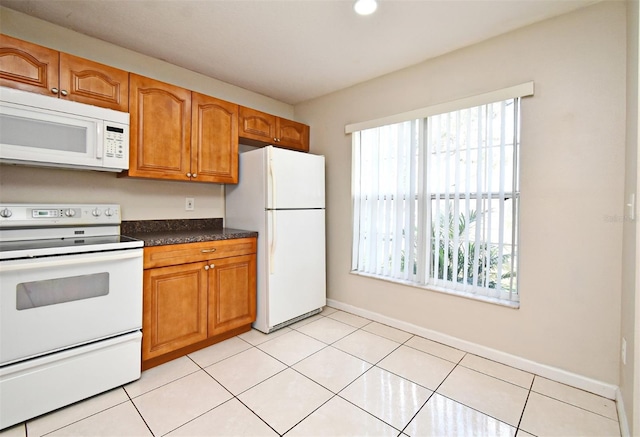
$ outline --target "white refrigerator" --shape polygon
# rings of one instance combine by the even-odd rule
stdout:
[[[226,186],[225,201],[225,227],[254,230],[259,233],[257,251],[257,315],[254,328],[267,333],[319,312],[326,303],[325,216],[325,157],[268,146],[239,154],[239,184]]]

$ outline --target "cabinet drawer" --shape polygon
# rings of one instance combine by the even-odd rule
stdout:
[[[192,243],[147,247],[144,248],[144,269],[166,266],[182,264],[229,257],[234,256],[246,255],[256,253],[256,238],[242,238],[238,239],[223,240],[206,242]]]

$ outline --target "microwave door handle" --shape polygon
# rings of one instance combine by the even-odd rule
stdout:
[[[101,131],[103,127],[101,122],[97,123],[96,124],[96,159],[100,161],[103,157],[103,135],[101,135]]]

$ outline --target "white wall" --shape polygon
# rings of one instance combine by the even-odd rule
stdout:
[[[121,204],[124,220],[224,217],[224,189],[222,185],[190,182],[156,181],[128,178],[117,178],[115,174],[86,171],[58,170],[0,165],[0,202],[109,202]],[[0,6],[0,28],[2,33],[47,47],[123,69],[236,103],[288,118],[293,118],[293,106],[278,101],[129,50],[101,41]],[[185,197],[195,197],[195,211],[184,211]]]
[[[298,119],[311,125],[311,152],[327,155],[328,297],[337,301],[550,366],[616,385],[619,377],[622,229],[625,139],[625,3],[603,2],[481,43],[294,107]],[[404,286],[350,274],[351,256],[351,137],[343,133],[345,124],[377,118],[534,80],[535,96],[522,102],[520,293],[522,307],[516,310],[418,288]]]

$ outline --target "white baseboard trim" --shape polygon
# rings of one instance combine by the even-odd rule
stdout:
[[[615,398],[618,416],[619,422],[620,427],[621,437],[631,437],[628,421],[625,410],[624,405],[623,399],[621,391],[618,386],[616,390],[616,398]]]
[[[486,358],[558,382],[599,395],[612,400],[618,400],[619,388],[614,385],[533,361],[448,335],[370,311],[331,299],[327,299],[327,305],[404,331]]]

